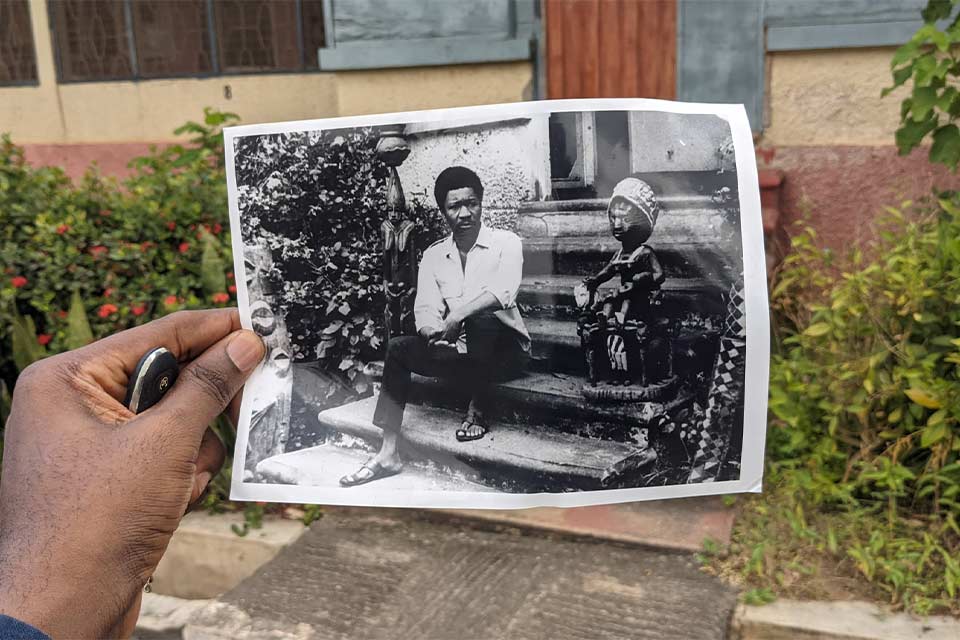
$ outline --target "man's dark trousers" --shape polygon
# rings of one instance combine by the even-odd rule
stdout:
[[[464,324],[468,352],[462,355],[454,348],[429,344],[419,336],[403,336],[392,338],[388,344],[382,384],[373,419],[375,425],[387,431],[399,432],[411,386],[411,373],[449,379],[472,393],[481,392],[492,382],[507,380],[518,376],[526,365],[529,356],[521,347],[518,335],[490,313],[467,318]]]

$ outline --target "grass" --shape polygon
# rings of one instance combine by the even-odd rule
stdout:
[[[837,601],[866,600],[923,615],[934,614],[960,615],[960,599],[956,596],[960,581],[960,534],[954,518],[939,519],[899,518],[891,524],[882,508],[839,508],[806,503],[788,477],[770,483],[763,494],[739,496],[726,502],[738,512],[730,544],[725,546],[711,540],[706,541],[698,558],[704,571],[722,578],[741,588],[743,602],[754,605],[766,604],[778,598]]]

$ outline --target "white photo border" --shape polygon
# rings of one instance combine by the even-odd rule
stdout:
[[[717,116],[730,124],[737,169],[747,333],[744,390],[743,442],[740,479],[727,481],[559,493],[519,493],[451,492],[434,490],[384,491],[370,485],[343,489],[266,483],[243,482],[252,394],[243,394],[233,462],[230,500],[387,507],[485,509],[513,509],[539,507],[571,507],[744,492],[759,493],[762,489],[769,375],[769,313],[759,185],[752,133],[743,104],[686,103],[651,99],[576,99],[512,103],[246,125],[224,128],[224,143],[235,279],[242,327],[252,329],[244,261],[234,157],[235,139],[248,136],[396,124],[407,124],[445,120],[490,122],[547,113],[579,111],[648,111]],[[246,382],[255,386],[262,371],[261,364]]]

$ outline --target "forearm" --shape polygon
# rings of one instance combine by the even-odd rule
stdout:
[[[473,316],[487,312],[499,310],[503,308],[499,299],[491,292],[485,291],[469,302],[455,310],[451,311],[451,316],[461,322]]]
[[[608,281],[616,274],[616,270],[610,265],[609,264],[596,274],[594,276],[585,278],[585,281],[588,286],[595,287]]]

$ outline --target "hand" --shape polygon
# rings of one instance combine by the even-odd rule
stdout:
[[[14,389],[12,408],[6,426],[0,497],[0,612],[19,618],[53,637],[111,637],[131,634],[138,616],[143,584],[151,576],[189,504],[198,500],[224,460],[224,447],[208,426],[238,395],[246,378],[265,354],[263,344],[253,332],[241,331],[236,309],[177,313],[79,349],[39,361],[22,372]],[[139,358],[151,348],[165,346],[184,366],[177,382],[160,403],[137,417],[122,405],[126,384]]]
[[[451,344],[456,344],[459,339],[461,332],[461,327],[464,320],[461,316],[452,310],[444,320],[443,325],[436,340],[447,342]]]
[[[432,327],[423,327],[417,332],[423,340],[431,344],[436,341],[440,334],[439,330]]]

